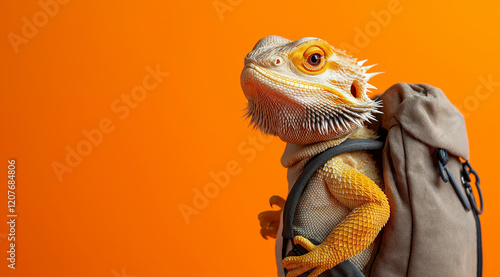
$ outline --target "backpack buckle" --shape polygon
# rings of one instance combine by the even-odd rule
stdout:
[[[466,210],[466,211],[470,211],[471,209],[469,202],[465,197],[462,192],[458,184],[451,173],[446,165],[449,161],[449,157],[447,151],[444,149],[439,148],[437,151],[437,155],[439,170],[442,179],[445,183],[450,182],[452,186],[463,205]],[[469,198],[470,200],[470,195]]]
[[[471,167],[470,162],[466,160],[462,165],[463,170],[461,180],[466,190],[466,193],[472,206],[472,207],[477,214],[482,214],[484,209],[482,192],[480,188],[480,179],[478,173]],[[474,196],[472,186],[471,188],[470,182],[472,181],[470,177],[471,174],[474,175],[475,181],[474,183],[478,192],[480,203],[481,209],[479,210],[477,206],[477,203]]]

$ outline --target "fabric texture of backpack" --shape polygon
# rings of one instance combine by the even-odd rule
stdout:
[[[381,155],[385,192],[389,200],[391,211],[390,219],[381,233],[380,247],[370,267],[363,273],[347,260],[319,276],[369,276],[376,277],[415,276],[482,276],[482,248],[480,223],[478,215],[482,213],[483,202],[479,184],[479,178],[468,162],[469,156],[468,140],[463,117],[439,89],[425,84],[413,85],[399,82],[378,97],[383,101],[382,114],[377,117],[378,122],[373,127],[385,142]],[[293,241],[293,220],[295,207],[310,175],[320,166],[329,159],[344,152],[360,150],[373,150],[381,147],[381,144],[373,141],[351,139],[322,153],[309,161],[287,198],[283,214],[283,241]],[[292,253],[283,253],[283,257],[287,255],[303,255],[305,250],[299,246],[294,246]],[[471,183],[475,183],[480,199],[480,205],[476,204]]]

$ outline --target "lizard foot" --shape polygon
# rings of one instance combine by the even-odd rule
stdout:
[[[261,228],[260,233],[265,240],[268,237],[276,238],[279,227],[282,210],[286,201],[282,197],[278,196],[272,196],[269,201],[271,206],[276,205],[281,208],[278,210],[273,210],[261,212],[258,216],[260,222]]]
[[[284,258],[282,263],[285,268],[289,271],[286,277],[294,277],[298,276],[311,269],[316,268],[307,276],[312,277],[318,276],[323,272],[333,267],[337,264],[331,250],[323,245],[315,245],[305,238],[301,236],[295,236],[294,239],[294,243],[302,246],[310,252],[301,256],[292,256]]]

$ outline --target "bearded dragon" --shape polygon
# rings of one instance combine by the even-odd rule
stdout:
[[[264,133],[277,136],[287,144],[281,163],[288,168],[289,190],[294,183],[307,161],[315,155],[350,138],[377,138],[376,134],[363,125],[373,119],[380,103],[369,98],[366,93],[375,87],[366,82],[379,73],[366,73],[371,66],[363,66],[364,61],[359,61],[330,45],[326,41],[316,38],[304,38],[294,41],[277,36],[262,38],[247,55],[241,77],[241,85],[248,102],[246,115],[250,118],[250,124]],[[281,241],[279,235],[277,241],[277,258],[279,275],[284,276],[280,264],[289,271],[285,277],[299,276],[307,271],[313,270],[308,276],[316,276],[348,259],[363,271],[374,254],[374,242],[379,232],[388,220],[390,211],[388,200],[382,189],[383,184],[379,168],[371,156],[365,151],[357,151],[336,156],[315,172],[299,202],[294,219],[294,243],[301,245],[310,252],[301,256],[291,256],[281,260]],[[276,238],[281,231],[281,210],[259,213],[262,235]],[[283,208],[285,199],[274,195],[269,201]],[[323,242],[315,246],[306,237]]]

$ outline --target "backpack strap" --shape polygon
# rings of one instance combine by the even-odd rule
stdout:
[[[295,249],[296,247],[293,243],[294,232],[293,229],[293,221],[295,213],[300,197],[304,191],[309,180],[316,171],[328,161],[334,157],[347,152],[382,149],[384,145],[384,142],[370,139],[347,139],[339,145],[332,147],[317,155],[308,161],[299,177],[290,191],[286,200],[283,212],[283,230],[282,234],[283,238],[282,253],[282,260],[287,256],[286,248],[290,240]]]

